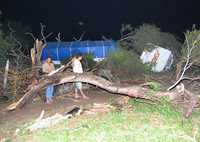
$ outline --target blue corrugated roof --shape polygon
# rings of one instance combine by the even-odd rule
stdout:
[[[46,58],[51,57],[53,61],[54,60],[62,60],[69,57],[79,54],[85,54],[90,53],[92,54],[94,58],[105,58],[112,49],[113,51],[116,47],[116,42],[112,41],[76,41],[72,42],[47,42],[47,45],[43,48],[41,56],[41,60],[45,60]]]

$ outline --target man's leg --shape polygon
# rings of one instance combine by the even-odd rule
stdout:
[[[74,83],[75,91],[75,97],[74,95],[75,98],[79,98],[78,93],[78,91],[77,82]]]
[[[75,88],[75,96],[74,96],[76,99],[79,98],[78,94],[78,90],[79,89]]]
[[[89,97],[84,94],[81,88],[80,92],[84,100],[85,99],[89,99]]]
[[[82,90],[82,82],[78,82],[77,86],[80,92],[82,97],[84,98],[82,99],[88,99],[90,98],[86,96]]]
[[[54,90],[54,86],[53,85],[49,85],[48,87],[47,85],[46,94],[46,101],[47,103],[51,103],[53,100],[52,99]]]

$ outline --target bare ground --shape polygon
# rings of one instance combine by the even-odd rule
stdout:
[[[92,90],[85,91],[86,95],[90,97],[90,99],[89,100],[81,99],[76,100],[71,97],[67,97],[63,95],[58,96],[54,98],[54,102],[51,104],[46,104],[38,97],[31,103],[26,105],[26,106],[21,109],[10,112],[6,112],[5,109],[8,104],[2,104],[0,107],[0,140],[3,138],[7,137],[12,136],[17,128],[22,125],[33,121],[37,118],[38,118],[42,110],[45,110],[45,114],[44,117],[51,116],[49,115],[53,115],[56,113],[60,113],[62,114],[67,111],[73,106],[75,105],[79,106],[82,105],[86,105],[94,103],[100,103],[109,102],[113,97],[117,97],[117,95],[113,95],[99,89],[90,89]]]

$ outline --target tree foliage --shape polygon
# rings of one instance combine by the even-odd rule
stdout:
[[[111,70],[113,74],[122,79],[128,79],[136,77],[143,77],[144,74],[146,74],[150,73],[150,67],[145,64],[143,64],[139,58],[139,56],[133,52],[130,52],[126,50],[122,49],[119,49],[115,52],[111,52],[105,61],[103,62],[102,67],[103,68],[105,68]]]
[[[19,22],[11,21],[13,22],[6,20],[2,21],[1,17],[2,13],[0,9],[0,67],[4,66],[7,60],[9,59],[11,64],[16,66],[18,68],[23,66],[30,60],[28,56],[27,56],[29,53],[30,46],[32,46],[30,38],[30,37],[24,34],[27,32],[31,32],[30,28],[26,26],[25,26]]]
[[[163,48],[167,48],[171,50],[176,54],[178,54],[178,51],[181,46],[181,44],[177,39],[175,36],[170,33],[168,33],[162,32],[160,28],[154,25],[146,24],[144,24],[134,29],[129,26],[126,29],[126,26],[123,26],[123,31],[127,32],[128,30],[129,32],[129,34],[123,35],[123,34],[120,46],[124,46],[127,48],[135,51],[136,53],[141,54],[144,49],[149,50],[156,48],[152,45],[157,45],[163,47]],[[122,30],[121,33],[123,33]]]
[[[12,43],[9,39],[9,37],[2,32],[1,27],[0,28],[0,64],[1,66],[5,64],[7,59],[8,59],[10,55],[9,56],[9,51],[12,47],[14,44],[15,43]]]
[[[15,37],[16,40],[20,41],[21,45],[22,45],[22,49],[20,49],[24,52],[28,53],[30,48],[32,48],[32,44],[33,42],[30,36],[27,35],[27,33],[31,33],[31,29],[27,26],[21,23],[22,22],[12,21],[8,21],[8,20],[3,23],[3,30],[6,35],[10,35],[12,29],[13,31],[12,36]]]
[[[185,34],[185,41],[183,45],[182,52],[181,60],[184,62],[186,59],[188,55],[187,56],[188,52],[188,48],[194,48],[191,50],[190,61],[193,65],[197,65],[200,66],[200,30],[195,28],[194,27],[191,31],[187,31]]]

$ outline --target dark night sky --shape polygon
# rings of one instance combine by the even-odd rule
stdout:
[[[55,35],[60,31],[65,38],[65,40],[72,40],[73,36],[77,37],[84,31],[86,31],[86,35],[85,39],[101,39],[101,36],[104,35],[109,38],[119,39],[119,34],[120,28],[122,23],[129,23],[133,25],[133,26],[137,26],[143,23],[153,23],[161,27],[162,31],[171,32],[180,35],[187,29],[191,29],[193,24],[200,25],[200,11],[199,13],[200,0],[0,0],[0,8],[3,13],[3,18],[19,21],[31,27],[36,35],[40,29],[40,22],[44,23],[47,27],[49,32],[53,31]],[[81,27],[78,23],[81,22],[80,21],[84,23]]]

